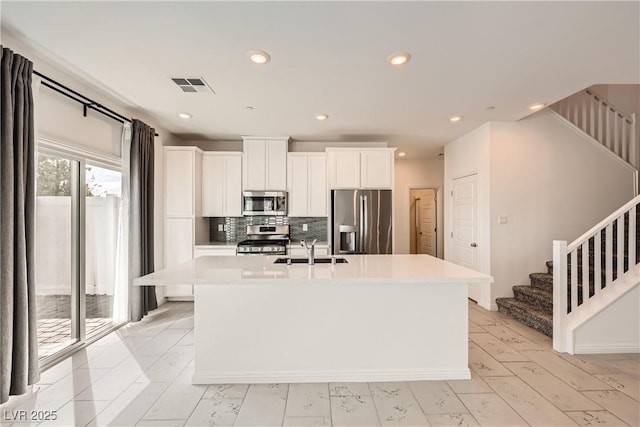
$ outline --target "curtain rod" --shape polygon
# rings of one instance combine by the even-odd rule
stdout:
[[[43,79],[42,85],[51,89],[54,91],[83,105],[83,114],[86,118],[88,109],[93,110],[113,120],[123,123],[127,122],[132,123],[132,120],[104,106],[68,87],[33,69],[33,73]],[[159,133],[154,133],[157,138]]]

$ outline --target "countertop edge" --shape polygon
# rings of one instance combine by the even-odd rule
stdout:
[[[290,279],[284,278],[262,278],[250,279],[242,278],[238,279],[216,280],[205,279],[191,280],[167,280],[140,278],[133,280],[134,286],[156,286],[179,285],[209,286],[226,285],[240,285],[253,286],[276,285],[340,284],[437,284],[480,283],[493,283],[493,277],[482,277],[468,278],[426,278],[422,279],[418,278],[294,278]]]

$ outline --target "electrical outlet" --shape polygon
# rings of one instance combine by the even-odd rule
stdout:
[[[302,230],[304,231],[308,231],[308,226],[307,224],[303,224],[302,226]]]
[[[508,222],[508,217],[506,216],[499,216],[498,221],[499,224],[507,224]]]
[[[218,224],[218,231],[220,232],[224,231],[224,225],[222,224]]]

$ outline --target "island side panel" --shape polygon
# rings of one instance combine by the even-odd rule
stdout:
[[[468,308],[466,283],[452,284],[337,283],[289,284],[272,281],[257,285],[195,285],[195,359],[194,384],[233,383],[379,381],[470,379],[468,365]]]

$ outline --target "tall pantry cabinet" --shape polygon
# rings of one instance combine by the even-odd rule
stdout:
[[[196,147],[189,147],[167,146],[164,150],[164,186],[165,190],[164,219],[165,228],[164,233],[164,266],[169,267],[193,259],[193,247],[197,244],[195,236],[208,236],[208,224],[207,219],[201,216],[202,159],[203,154],[201,150]],[[193,300],[193,294],[192,285],[166,285],[165,296],[170,300]]]

